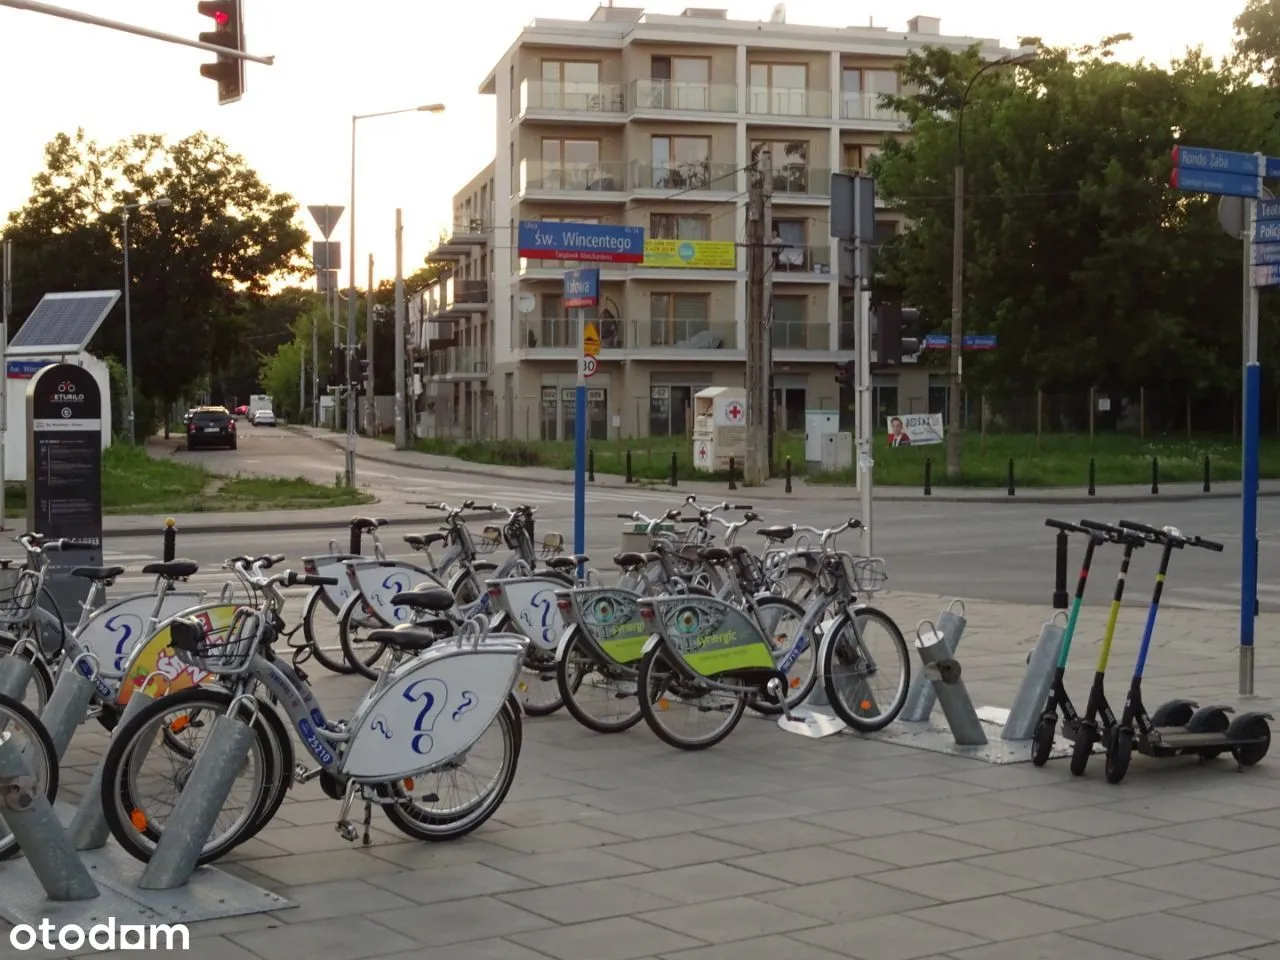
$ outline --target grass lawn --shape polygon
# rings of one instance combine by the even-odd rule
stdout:
[[[115,445],[103,453],[103,506],[105,514],[186,513],[232,511],[240,512],[344,506],[368,503],[372,498],[367,494],[344,487],[320,485],[301,478],[220,477],[198,465],[150,457],[143,448]],[[26,510],[26,485],[6,484],[5,497],[6,511],[12,516]]]
[[[932,460],[933,486],[959,485],[1002,488],[1007,484],[1009,460],[1013,461],[1016,487],[1087,486],[1090,459],[1095,461],[1097,485],[1150,484],[1153,458],[1158,461],[1160,483],[1201,482],[1206,456],[1210,459],[1212,483],[1240,480],[1241,451],[1239,443],[1220,436],[1141,438],[1130,435],[1043,435],[1039,440],[1033,435],[988,434],[985,441],[976,433],[966,434],[962,460],[963,475],[953,482],[945,474],[945,444],[911,448],[889,448],[883,437],[877,438],[875,472],[876,484],[923,487],[926,460]],[[624,475],[627,450],[632,452],[632,474],[636,479],[661,481],[669,477],[672,452],[676,453],[679,479],[728,479],[718,474],[696,474],[692,466],[692,442],[684,437],[657,437],[618,441],[591,441],[596,473]],[[418,441],[420,451],[481,463],[573,469],[573,442],[473,442],[430,439]],[[806,475],[802,434],[784,434],[779,437],[777,460],[790,456],[796,478]],[[1280,438],[1264,437],[1261,454],[1261,475],[1265,478],[1280,478]],[[819,471],[809,474],[810,483],[853,483],[852,470],[829,474]]]

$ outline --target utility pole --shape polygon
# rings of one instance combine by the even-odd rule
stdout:
[[[954,169],[954,187],[952,285],[950,370],[948,400],[948,422],[946,426],[946,466],[948,478],[959,477],[961,466],[961,398],[963,323],[964,205],[965,171],[962,155]]]
[[[302,424],[303,418],[303,412],[306,402],[306,348],[305,343],[300,346],[299,399],[299,406],[297,422]]]
[[[319,320],[313,313],[311,321],[312,383],[311,395],[312,423],[314,427],[319,427],[319,370],[318,366],[319,348]],[[329,313],[330,297],[328,290],[325,290],[325,310],[326,322],[328,322]],[[327,271],[326,276],[333,276]]]
[[[371,439],[377,434],[374,386],[374,257],[370,254],[368,262],[368,283],[366,293],[366,347],[365,351],[366,363],[365,398],[366,408],[365,419],[366,433]]]
[[[8,405],[7,400],[7,354],[9,335],[9,322],[12,305],[12,240],[4,239],[0,256],[0,373],[3,373],[5,388],[0,390],[0,529],[4,529],[5,522],[4,485],[7,480],[6,463],[5,465]]]
[[[768,480],[767,426],[769,401],[767,354],[768,275],[771,258],[768,245],[769,196],[772,185],[772,174],[769,153],[766,148],[760,154],[755,169],[750,170],[746,231],[748,255],[748,277],[746,333],[747,454],[745,458],[743,480],[749,485],[761,485]]]
[[[763,328],[761,336],[762,348],[761,388],[765,436],[762,483],[767,483],[772,473],[774,458],[774,434],[775,430],[773,376],[772,324],[773,320],[773,274],[777,252],[773,245],[773,187],[771,151],[767,147],[762,150],[761,165],[763,220],[762,233],[765,245],[762,252],[763,270]]]
[[[395,249],[395,286],[394,290],[395,334],[395,449],[407,449],[406,387],[406,308],[403,269],[403,235],[402,210],[397,207],[395,217],[396,244]]]

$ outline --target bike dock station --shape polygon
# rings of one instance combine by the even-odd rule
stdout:
[[[237,717],[218,717],[150,862],[143,864],[110,842],[101,799],[103,753],[77,804],[50,803],[13,735],[0,729],[0,822],[20,844],[21,855],[0,863],[0,917],[12,924],[93,925],[111,919],[118,924],[187,923],[282,910],[295,903],[213,867],[195,865],[249,749],[250,728]],[[96,689],[98,666],[92,655],[84,655],[63,670],[39,720],[52,741],[54,760],[63,757]],[[21,656],[0,657],[0,690],[20,702],[31,671]],[[165,677],[154,673],[129,699],[117,729],[164,691]]]

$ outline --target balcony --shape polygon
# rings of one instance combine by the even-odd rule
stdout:
[[[581,350],[581,327],[579,319],[552,318],[530,319],[521,319],[519,326],[518,341],[513,345],[515,349],[539,351],[547,350],[568,351],[576,356]],[[618,320],[599,320],[596,325],[600,335],[602,351],[624,349],[624,325]]]
[[[487,377],[490,371],[490,360],[488,351],[485,347],[456,346],[446,350],[446,361],[447,375],[457,379],[463,379],[475,377]]]
[[[830,171],[826,169],[810,167],[804,164],[789,163],[773,167],[772,184],[775,202],[787,202],[781,197],[830,197]]]
[[[771,343],[775,351],[789,350],[794,351],[828,351],[830,347],[830,328],[826,322],[791,321],[775,319],[771,326]]]
[[[590,163],[555,161],[523,160],[520,167],[520,195],[537,194],[553,194],[560,198],[569,197],[591,200],[626,200],[628,165],[625,161],[609,161]]]
[[[632,112],[654,111],[669,112],[718,113],[737,113],[737,90],[736,85],[653,79],[637,79],[630,86]]]
[[[710,351],[738,349],[736,322],[720,322],[704,320],[680,320],[653,319],[645,321],[630,321],[628,349],[640,351],[656,348],[674,351]]]
[[[440,311],[443,284],[437,282],[432,284],[423,291],[423,317],[425,321],[437,317]]]
[[[704,161],[691,163],[671,163],[660,165],[635,161],[632,165],[631,187],[637,190],[687,191],[694,192],[712,191],[735,192],[737,188],[736,175],[738,168],[733,164]]]
[[[554,114],[557,120],[565,119],[561,114],[572,114],[574,120],[617,123],[625,120],[626,105],[623,85],[616,84],[565,81],[525,80],[520,86],[520,117],[530,114]]]
[[[798,245],[782,241],[779,247],[779,241],[774,240],[774,262],[773,281],[811,281],[815,276],[826,277],[832,272],[832,251],[829,245]]]
[[[818,119],[829,119],[831,115],[831,95],[829,90],[794,88],[764,87],[750,87],[748,93],[747,114],[758,115]]]
[[[902,123],[905,119],[904,113],[881,104],[881,93],[843,93],[841,101],[841,120],[867,120],[888,123]]]
[[[487,310],[490,301],[489,286],[487,282],[482,280],[472,280],[449,277],[445,282],[440,314],[463,315]]]
[[[493,217],[491,208],[486,217],[467,216],[465,212],[459,215],[450,229],[443,231],[433,247],[428,252],[426,259],[430,261],[454,261],[463,259],[470,255],[476,247],[483,247],[488,243],[492,232]]]

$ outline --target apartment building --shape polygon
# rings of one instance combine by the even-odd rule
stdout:
[[[840,402],[834,366],[855,356],[852,291],[840,286],[840,252],[829,238],[830,174],[862,170],[887,137],[904,135],[903,118],[880,104],[880,94],[897,91],[896,63],[923,44],[965,49],[977,42],[992,58],[1007,54],[996,41],[943,36],[938,19],[916,16],[903,31],[871,26],[834,28],[730,20],[722,9],[688,9],[678,16],[608,6],[584,21],[538,19],[525,29],[480,86],[496,100],[497,156],[454,200],[454,222],[427,257],[448,263],[447,277],[425,294],[419,343],[426,353],[423,427],[429,434],[526,439],[572,438],[576,419],[574,390],[581,329],[562,304],[562,273],[584,263],[520,258],[516,242],[518,222],[532,220],[641,226],[647,234],[644,263],[601,265],[599,370],[589,383],[587,417],[592,438],[686,433],[694,394],[707,386],[742,386],[745,368],[747,168],[768,149],[773,172],[772,332],[775,406],[782,428],[801,429],[804,409],[834,409]],[[879,378],[877,406],[896,411],[940,409],[946,385],[931,383],[923,370]],[[882,210],[875,229],[882,242],[902,228],[896,214]]]

